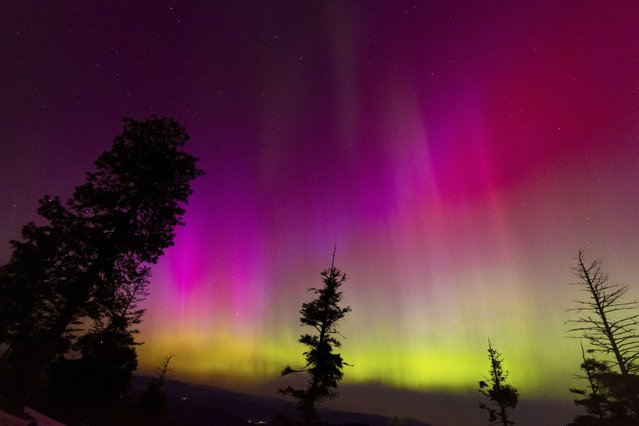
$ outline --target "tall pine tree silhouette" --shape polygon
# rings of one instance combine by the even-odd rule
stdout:
[[[27,224],[22,231],[23,241],[12,241],[13,253],[8,263],[0,269],[0,327],[0,340],[10,348],[5,361],[12,363],[13,377],[4,380],[5,405],[11,412],[20,413],[27,402],[42,372],[53,356],[66,348],[65,335],[74,323],[85,318],[100,320],[107,313],[122,312],[123,295],[145,272],[148,264],[156,263],[165,249],[173,244],[175,225],[182,225],[183,206],[191,192],[191,181],[203,172],[196,167],[196,158],[181,149],[189,138],[184,128],[173,119],[153,116],[142,122],[124,118],[124,131],[114,139],[112,148],[99,156],[95,163],[96,171],[88,173],[86,183],[76,188],[71,198],[65,204],[57,197],[43,197],[38,210],[46,225]]]
[[[491,405],[480,403],[480,408],[488,411],[490,424],[507,426],[516,424],[510,418],[511,411],[516,407],[519,397],[517,390],[509,384],[504,383],[509,373],[502,368],[502,355],[493,348],[489,339],[488,344],[488,356],[490,363],[489,375],[486,379],[479,382],[479,392],[486,396],[491,401]]]
[[[312,425],[316,419],[316,404],[329,399],[335,398],[338,394],[335,390],[343,375],[343,368],[346,364],[339,353],[334,353],[332,349],[341,347],[341,342],[337,339],[338,334],[337,323],[352,309],[348,307],[342,308],[340,304],[343,294],[339,291],[347,276],[334,266],[334,252],[333,260],[330,268],[321,273],[324,286],[318,289],[312,288],[308,290],[317,295],[316,299],[302,305],[300,321],[302,325],[311,327],[315,330],[316,334],[302,334],[298,341],[308,348],[304,353],[306,364],[303,369],[294,369],[288,366],[283,369],[282,375],[287,375],[293,373],[306,372],[309,377],[307,386],[303,389],[296,389],[290,386],[278,391],[297,399],[305,425]]]

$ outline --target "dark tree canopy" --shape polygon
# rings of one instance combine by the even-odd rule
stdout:
[[[639,378],[635,375],[624,376],[611,370],[611,363],[607,361],[601,361],[594,358],[595,351],[591,350],[585,351],[582,346],[583,361],[581,368],[584,374],[578,377],[585,380],[587,384],[586,389],[569,389],[572,393],[576,395],[575,404],[584,408],[587,414],[576,416],[568,426],[592,425],[613,425],[626,426],[639,425],[639,420],[633,415],[632,401],[628,399],[628,395],[639,395]]]
[[[316,413],[316,404],[328,399],[334,398],[338,395],[335,390],[343,375],[343,368],[346,364],[339,353],[334,353],[332,349],[341,347],[341,342],[336,338],[339,334],[337,327],[339,321],[350,311],[350,307],[341,308],[340,303],[343,295],[339,290],[347,276],[333,265],[321,273],[324,287],[319,289],[315,288],[310,289],[317,297],[313,301],[302,304],[300,323],[305,326],[312,327],[316,333],[300,335],[299,342],[308,348],[304,353],[306,364],[304,368],[296,370],[288,366],[282,371],[282,375],[300,372],[307,372],[309,376],[308,384],[305,389],[296,389],[290,386],[284,389],[280,389],[279,392],[294,397],[298,402],[305,424],[310,425],[315,421]]]
[[[99,156],[95,163],[96,171],[88,173],[86,183],[76,188],[71,198],[65,204],[57,197],[46,196],[41,200],[38,212],[45,221],[45,225],[27,224],[22,231],[22,241],[12,241],[13,253],[8,263],[0,269],[0,299],[13,301],[0,307],[0,343],[9,347],[4,359],[14,363],[15,380],[5,380],[5,392],[12,395],[12,411],[20,411],[26,402],[40,373],[53,356],[65,348],[65,336],[73,324],[81,320],[106,321],[120,330],[138,322],[141,312],[133,310],[136,289],[148,279],[148,264],[156,262],[166,248],[173,244],[175,226],[182,224],[183,206],[191,192],[191,181],[203,173],[196,166],[196,158],[181,150],[189,138],[184,128],[172,118],[153,117],[141,122],[125,118],[123,133],[114,139],[112,148]]]
[[[137,356],[134,349],[135,343],[131,335],[125,332],[106,328],[92,330],[79,338],[77,343],[73,345],[75,350],[79,353],[79,357],[74,359],[62,358],[52,364],[51,369],[51,391],[62,394],[66,397],[70,396],[84,404],[91,403],[103,403],[121,398],[128,391],[131,381],[131,374],[137,367]]]
[[[507,426],[516,424],[510,418],[511,411],[516,407],[519,399],[518,391],[511,385],[505,383],[509,373],[502,368],[502,355],[492,347],[489,339],[488,352],[488,356],[490,363],[489,375],[486,379],[479,382],[479,392],[486,396],[490,400],[491,405],[480,403],[480,408],[488,411],[490,424]]]

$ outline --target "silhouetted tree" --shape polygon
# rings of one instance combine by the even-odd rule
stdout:
[[[610,371],[608,363],[598,361],[592,357],[592,350],[587,351],[591,357],[587,357],[582,344],[582,357],[583,361],[581,365],[584,375],[578,377],[587,380],[588,385],[588,389],[570,389],[570,392],[582,397],[575,400],[575,403],[584,407],[589,415],[589,417],[601,421],[607,416],[609,402],[607,396],[599,381],[600,374],[608,374]]]
[[[73,348],[81,353],[78,359],[69,359],[62,358],[60,362],[52,365],[63,372],[52,375],[54,381],[58,376],[61,381],[67,381],[67,376],[72,375],[79,379],[71,386],[83,396],[92,399],[119,399],[130,388],[131,374],[137,367],[137,359],[134,340],[130,333],[109,327],[101,329],[94,329],[79,338]]]
[[[302,334],[298,341],[309,348],[304,353],[307,365],[301,369],[293,369],[289,366],[283,369],[282,376],[292,373],[307,372],[309,376],[308,384],[305,389],[296,389],[290,386],[284,389],[279,389],[280,393],[289,395],[298,400],[304,423],[310,426],[316,419],[316,404],[325,400],[334,398],[338,395],[335,389],[343,376],[343,366],[348,364],[344,362],[340,354],[332,352],[334,348],[338,348],[342,345],[336,337],[339,333],[337,327],[339,321],[350,311],[350,307],[340,308],[342,294],[339,290],[347,276],[334,266],[334,254],[333,261],[330,268],[321,273],[324,287],[319,289],[315,288],[309,289],[318,297],[312,301],[302,305],[300,321],[302,325],[312,327],[317,334]]]
[[[0,305],[0,343],[4,344],[3,363],[9,363],[17,359],[23,359],[32,343],[39,340],[54,314],[62,302],[61,296],[50,283],[51,276],[58,273],[59,267],[56,259],[47,260],[62,243],[56,230],[30,223],[22,228],[22,237],[26,242],[10,241],[14,251],[8,263],[0,268],[0,300],[4,301]],[[41,207],[48,202],[48,198],[40,201]]]
[[[169,367],[170,361],[174,358],[175,354],[170,354],[162,359],[160,364],[155,370],[156,376],[151,383],[155,389],[156,388],[161,389],[166,381],[166,377],[169,371],[170,371]]]
[[[95,425],[128,406],[128,396],[133,372],[137,367],[136,347],[141,343],[135,342],[134,335],[138,331],[133,327],[140,323],[144,310],[137,306],[148,294],[148,270],[144,267],[138,277],[130,277],[130,281],[119,290],[112,310],[104,313],[103,318],[96,320],[90,330],[81,336],[79,332],[73,333],[75,338],[68,351],[54,360],[48,370],[50,378],[45,394],[51,407],[46,407],[50,413],[71,423],[81,422],[78,418]]]
[[[512,410],[516,407],[519,398],[518,391],[511,385],[505,383],[508,375],[507,371],[503,370],[502,363],[502,355],[493,348],[489,339],[488,346],[488,356],[490,363],[489,375],[486,379],[479,382],[479,392],[488,397],[493,406],[480,402],[480,408],[488,411],[489,415],[489,420],[491,425],[501,425],[506,426],[515,424],[509,417]]]
[[[148,286],[149,286],[150,269],[147,267],[141,267],[135,275],[131,274],[128,280],[123,285],[116,289],[116,293],[112,304],[109,310],[105,312],[103,321],[107,323],[107,327],[114,330],[125,331],[133,335],[139,333],[136,327],[141,321],[146,309],[141,308],[139,304],[146,299],[149,294]]]
[[[608,277],[601,269],[601,261],[597,260],[587,264],[580,249],[577,259],[577,265],[572,271],[579,281],[572,284],[580,286],[587,295],[586,300],[576,301],[576,307],[569,310],[579,314],[579,318],[568,321],[573,327],[568,331],[590,343],[590,357],[584,360],[583,369],[590,369],[591,373],[602,390],[600,394],[593,395],[594,400],[586,398],[586,402],[595,401],[601,396],[608,395],[616,408],[612,409],[617,412],[621,405],[625,407],[626,415],[635,419],[639,418],[638,402],[639,384],[636,361],[639,356],[639,337],[637,329],[639,314],[637,301],[626,301],[627,285],[608,284]],[[594,355],[598,353],[605,357],[612,355],[613,361],[596,361]],[[611,370],[613,366],[617,368],[618,372]]]
[[[115,313],[122,310],[126,295],[140,279],[148,274],[148,264],[155,263],[166,248],[173,244],[174,226],[182,224],[183,205],[191,193],[190,182],[203,172],[195,166],[196,158],[180,150],[188,139],[185,129],[173,119],[153,117],[141,122],[125,118],[123,133],[115,138],[111,149],[99,156],[95,163],[97,171],[88,173],[86,183],[76,188],[71,198],[64,204],[56,197],[44,197],[37,212],[48,222],[40,227],[30,222],[22,230],[23,241],[12,241],[13,253],[9,263],[0,269],[0,300],[11,300],[0,311],[0,341],[10,346],[9,358],[15,365],[16,376],[5,393],[10,399],[9,409],[14,412],[21,412],[43,370],[54,356],[68,346],[65,335],[74,322],[87,318],[97,321],[107,318],[115,320]]]
[[[593,349],[586,351],[582,348],[582,361],[581,368],[585,375],[577,377],[587,380],[587,389],[569,389],[572,393],[578,396],[574,403],[585,408],[587,415],[577,415],[567,426],[600,425],[620,425],[629,426],[639,424],[629,413],[631,409],[627,396],[629,392],[637,393],[639,383],[634,382],[634,389],[626,389],[627,383],[620,374],[613,372],[610,367],[611,363],[606,361],[599,361],[593,357]]]
[[[175,354],[170,354],[162,359],[160,363],[155,370],[155,377],[148,383],[147,388],[140,397],[138,404],[141,409],[144,423],[151,425],[163,424],[166,416],[166,402],[169,396],[164,392],[163,387],[169,370],[169,365]]]
[[[396,416],[394,416],[390,421],[389,425],[392,426],[402,426],[403,424],[401,420]]]

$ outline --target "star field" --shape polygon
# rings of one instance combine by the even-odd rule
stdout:
[[[197,181],[175,244],[155,268],[138,350],[141,372],[149,372],[164,355],[175,352],[174,377],[247,390],[268,388],[284,365],[300,358],[298,311],[337,245],[337,265],[346,272],[345,301],[353,310],[343,324],[343,357],[355,366],[344,373],[346,385],[378,383],[404,389],[463,393],[473,391],[484,369],[487,336],[504,355],[513,383],[526,396],[567,400],[580,362],[579,342],[566,337],[567,310],[578,296],[570,286],[570,268],[580,247],[592,258],[602,258],[612,280],[627,283],[637,298],[639,186],[639,7],[633,2],[380,2],[136,2],[110,4],[98,2],[14,3],[3,13],[0,76],[0,262],[10,256],[8,241],[18,237],[21,225],[36,218],[37,199],[45,194],[69,196],[99,153],[107,149],[124,116],[141,119],[152,114],[175,116],[191,134],[190,150],[207,174]]]

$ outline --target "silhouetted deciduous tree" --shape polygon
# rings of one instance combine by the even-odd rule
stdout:
[[[516,407],[519,397],[517,390],[509,384],[505,383],[508,375],[507,371],[503,370],[502,363],[502,355],[493,348],[489,339],[488,350],[488,356],[490,363],[489,375],[486,379],[479,382],[479,392],[488,397],[492,404],[491,406],[484,403],[480,403],[480,408],[488,411],[489,415],[489,420],[491,425],[501,425],[506,426],[515,424],[509,417],[512,410]]]
[[[108,318],[113,326],[118,324],[117,312],[127,312],[135,318],[136,313],[125,308],[127,297],[140,279],[148,274],[148,264],[155,263],[174,239],[174,227],[182,223],[183,205],[191,193],[190,182],[203,172],[196,167],[196,158],[180,150],[188,139],[185,129],[173,119],[154,117],[141,122],[125,118],[123,133],[115,138],[111,149],[103,153],[95,162],[96,171],[88,173],[86,183],[76,188],[71,198],[64,204],[56,197],[46,197],[40,201],[39,214],[46,221],[45,225],[26,224],[22,232],[23,241],[12,241],[13,253],[9,263],[0,269],[0,342],[9,345],[8,360],[13,363],[14,378],[4,389],[9,401],[7,408],[14,412],[22,411],[41,373],[53,356],[69,346],[64,337],[73,323],[87,318],[98,321]],[[135,321],[131,316],[124,323]]]
[[[293,397],[298,400],[305,425],[312,425],[316,417],[316,404],[325,400],[334,398],[338,395],[335,389],[343,376],[343,368],[346,364],[339,353],[334,353],[332,349],[341,347],[340,341],[335,337],[339,334],[337,327],[339,321],[350,311],[350,307],[341,308],[340,303],[343,295],[339,290],[346,278],[345,274],[335,267],[334,258],[331,267],[321,273],[324,287],[319,289],[311,287],[310,291],[317,295],[316,299],[302,305],[300,321],[302,325],[312,327],[317,334],[302,334],[298,341],[309,348],[304,354],[307,363],[304,368],[295,370],[288,366],[282,371],[282,375],[301,372],[307,372],[309,376],[308,385],[305,389],[296,389],[290,386],[284,389],[279,389],[279,392]]]
[[[569,310],[579,314],[579,318],[567,322],[573,326],[569,331],[576,337],[581,338],[590,344],[589,357],[583,355],[584,361],[581,366],[589,383],[590,390],[571,389],[573,393],[584,397],[576,400],[576,404],[584,406],[588,412],[588,416],[577,416],[573,424],[637,424],[639,417],[639,379],[636,362],[639,355],[639,337],[637,329],[639,314],[637,301],[626,301],[627,285],[608,284],[608,277],[601,269],[601,261],[596,260],[588,264],[584,259],[583,251],[579,250],[577,261],[577,266],[573,268],[573,272],[578,281],[572,284],[581,287],[587,296],[585,300],[576,300],[576,307]],[[597,353],[601,359],[596,358]]]

